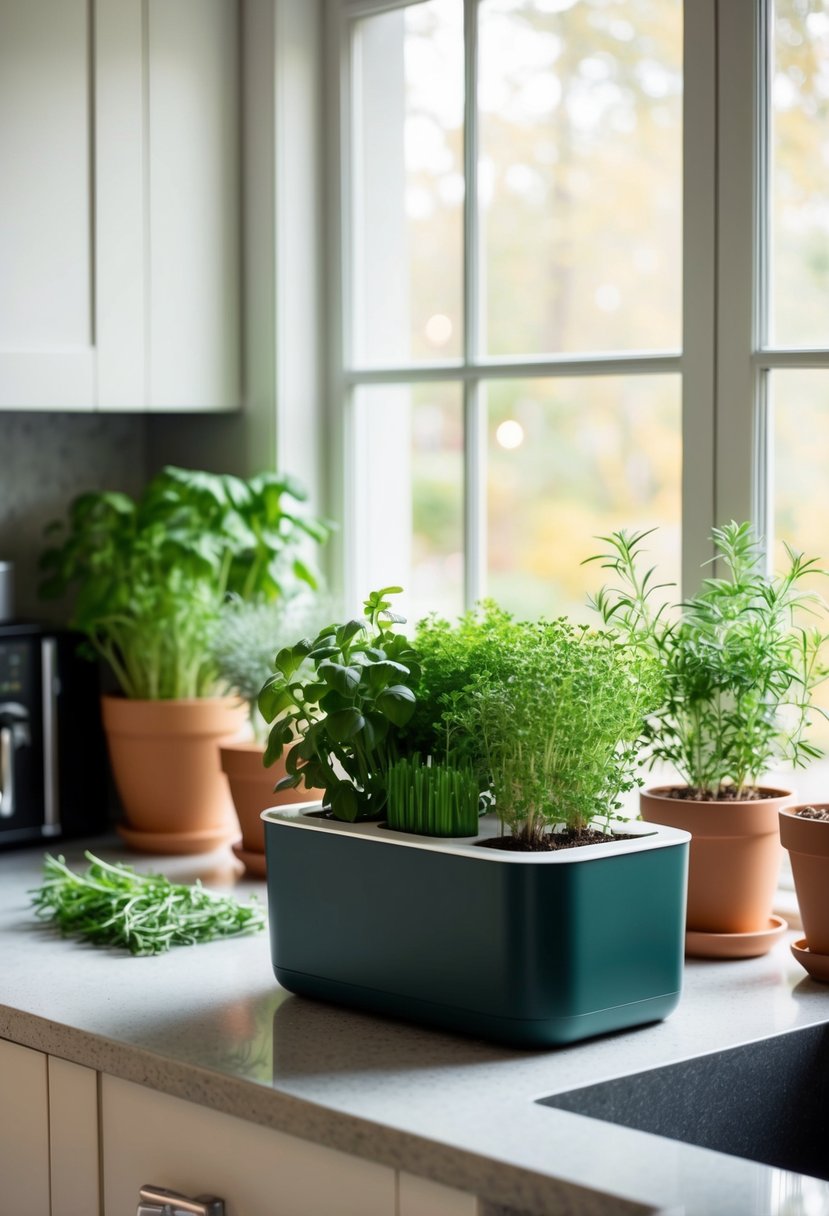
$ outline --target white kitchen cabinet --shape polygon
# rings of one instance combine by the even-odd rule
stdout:
[[[82,410],[225,411],[241,405],[241,181],[240,64],[241,0],[11,0],[0,0],[0,163],[4,167],[0,206],[0,408]]]
[[[46,1216],[50,1211],[49,1158],[49,1126],[47,1058],[41,1053],[5,1040],[0,1040],[0,1210],[16,1216]]]
[[[104,1205],[107,1216],[135,1211],[140,1185],[151,1183],[192,1196],[210,1193],[225,1199],[227,1216],[320,1216],[327,1211],[342,1216],[395,1216],[395,1170],[381,1166],[104,1074],[101,1089],[101,1111]]]
[[[481,1216],[481,1208],[477,1197],[469,1193],[445,1186],[429,1180],[400,1171],[398,1177],[398,1209],[397,1216]]]
[[[100,1211],[98,1101],[97,1074],[94,1070],[50,1055],[48,1062],[49,1128],[49,1169],[51,1184],[51,1216],[92,1216]]]
[[[0,1039],[0,1211],[15,1216],[91,1216],[99,1211],[99,1164],[97,1075],[94,1070]]]

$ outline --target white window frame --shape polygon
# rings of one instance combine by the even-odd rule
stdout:
[[[462,384],[465,426],[465,602],[470,606],[484,593],[486,557],[486,430],[480,384],[487,379],[680,373],[682,381],[682,586],[687,595],[698,585],[702,565],[712,556],[710,530],[725,521],[749,519],[770,539],[772,514],[768,373],[775,368],[829,368],[829,350],[770,349],[763,306],[768,269],[759,238],[767,224],[764,156],[756,153],[765,134],[768,56],[761,53],[771,18],[771,0],[686,0],[684,8],[683,237],[683,351],[543,357],[535,359],[486,357],[477,347],[477,192],[467,189],[464,206],[463,353],[459,360],[405,363],[383,367],[350,365],[349,303],[352,298],[350,140],[350,28],[355,18],[404,6],[406,0],[325,0],[325,74],[328,85],[326,135],[329,400],[331,409],[327,429],[329,510],[344,522],[334,575],[349,605],[361,599],[358,498],[353,482],[354,396],[359,387],[444,381]],[[467,182],[473,181],[477,155],[475,0],[457,0],[466,6],[465,172]]]

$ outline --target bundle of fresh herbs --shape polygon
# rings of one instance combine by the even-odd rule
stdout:
[[[140,875],[124,863],[107,863],[88,851],[84,854],[90,864],[85,874],[74,873],[62,857],[44,857],[44,883],[31,894],[38,919],[53,923],[63,936],[77,936],[98,944],[126,948],[134,955],[157,955],[176,945],[188,945],[257,932],[265,926],[265,910],[254,900],[244,905],[231,897],[206,891],[198,881],[193,885],[178,885],[157,874]]]

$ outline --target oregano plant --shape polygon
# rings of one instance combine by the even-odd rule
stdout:
[[[697,594],[673,608],[667,605],[654,568],[643,563],[644,543],[651,532],[616,532],[603,539],[610,549],[591,558],[616,577],[590,601],[608,627],[658,661],[664,678],[663,702],[646,720],[642,740],[649,763],[664,762],[673,767],[698,798],[751,797],[765,773],[786,762],[799,767],[822,753],[806,736],[811,718],[813,691],[829,674],[823,660],[825,608],[822,598],[805,583],[809,576],[820,573],[818,562],[786,546],[787,566],[780,574],[766,574],[762,545],[750,524],[732,522],[711,533],[723,576],[705,578]]]

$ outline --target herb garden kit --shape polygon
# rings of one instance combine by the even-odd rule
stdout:
[[[665,1018],[679,1001],[682,969],[688,834],[668,828],[632,825],[633,838],[550,852],[512,852],[482,845],[500,830],[493,815],[483,820],[481,837],[444,840],[397,832],[377,823],[349,823],[318,817],[319,805],[300,809],[275,809],[264,812],[272,960],[277,981],[293,992],[527,1047],[556,1045]]]
[[[670,828],[625,824],[610,830],[620,791],[633,787],[631,742],[659,690],[650,659],[610,635],[558,621],[519,622],[490,604],[452,624],[434,618],[420,624],[412,641],[398,631],[384,590],[368,597],[365,619],[332,626],[281,651],[258,704],[272,726],[266,762],[285,757],[284,788],[324,789],[324,801],[264,811],[273,966],[280,984],[299,993],[526,1046],[554,1045],[664,1018],[679,1000],[683,953],[688,833]]]

